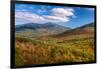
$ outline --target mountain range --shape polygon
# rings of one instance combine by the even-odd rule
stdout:
[[[57,24],[49,23],[41,24],[31,23],[27,23],[29,24],[16,25],[15,27],[15,31],[18,37],[19,34],[19,36],[23,36],[28,37],[26,36],[30,37],[28,36],[33,37],[43,36],[50,35],[59,34],[67,30],[71,29],[72,28],[62,26]]]
[[[70,35],[74,35],[77,34],[75,35],[80,34],[90,34],[94,32],[94,23],[85,24],[85,25],[78,27],[74,29],[68,28],[70,27],[65,27],[57,24],[49,23],[41,24],[31,23],[27,23],[29,24],[16,25],[15,27],[15,31],[17,36],[32,37],[49,36],[48,35],[52,36],[50,35],[55,36],[57,37],[58,35],[58,37]]]
[[[75,34],[73,35],[78,34],[89,34],[94,33],[94,23],[88,23],[90,24],[86,24],[82,26],[78,27],[74,29],[71,29],[60,34],[57,35],[71,35]]]

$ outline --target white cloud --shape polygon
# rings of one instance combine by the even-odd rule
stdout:
[[[57,23],[58,22],[59,23],[64,22],[68,22],[69,20],[69,18],[68,17],[64,17],[52,16],[44,16],[46,19],[47,20],[50,22],[54,22]]]
[[[50,22],[55,23],[62,23],[67,22],[71,19],[68,17],[73,16],[74,16],[73,10],[74,12],[74,10],[70,8],[53,8],[51,11],[50,15],[40,15],[33,13],[31,13],[26,11],[22,11],[18,12],[20,11],[15,12],[15,21],[18,22],[31,23],[37,23],[42,24]]]
[[[86,8],[89,10],[94,10],[94,8]]]
[[[18,21],[16,20],[20,19],[20,21],[24,21],[25,22],[26,21],[28,23],[32,22],[33,23],[42,23],[40,24],[48,22],[43,18],[43,17],[32,13],[26,12],[16,12],[15,15],[15,20]]]
[[[52,10],[52,14],[56,16],[60,16],[64,17],[69,16],[73,16],[75,14],[73,12],[74,10],[70,8],[53,8]]]
[[[82,10],[81,9],[85,10],[94,11],[96,9],[94,8],[87,8],[77,7],[77,9],[78,9]]]

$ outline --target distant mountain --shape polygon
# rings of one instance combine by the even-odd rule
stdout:
[[[91,24],[87,24],[80,27],[79,28],[91,27],[94,27],[94,23],[89,23]]]
[[[29,24],[16,25],[15,28],[16,35],[19,36],[32,37],[36,37],[40,36],[51,35],[58,34],[70,29],[69,27],[65,27],[57,24],[49,23],[41,24],[31,23],[27,23]]]
[[[94,32],[94,23],[89,23],[91,24],[87,24],[80,27],[78,27],[74,29],[69,30],[57,35],[54,36],[56,37],[62,37],[66,36],[73,35],[86,34],[93,34]]]

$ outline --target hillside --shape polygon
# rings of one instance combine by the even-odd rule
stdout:
[[[58,34],[70,29],[70,28],[62,26],[56,24],[50,23],[43,24],[29,23],[30,24],[16,25],[15,30],[17,36],[31,37],[37,37],[42,36],[51,35]]]
[[[55,36],[62,36],[67,35],[71,35],[84,34],[90,34],[94,33],[94,23],[89,23],[91,24],[87,24],[77,28],[69,30]]]
[[[15,39],[15,63],[17,67],[26,65],[26,66],[30,65],[43,64],[50,64],[63,63],[61,64],[65,63],[82,62],[91,62],[95,61],[95,51],[94,47],[95,49],[94,43],[95,39],[94,41],[94,27],[92,23],[90,24],[84,25],[80,27],[66,31],[63,33],[56,35],[43,36],[39,38],[33,39],[35,38],[27,38],[23,36],[24,37],[20,36],[16,36]]]

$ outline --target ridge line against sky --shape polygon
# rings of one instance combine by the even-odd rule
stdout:
[[[50,23],[54,23],[64,26],[73,28],[78,27],[85,24],[89,23],[94,22],[94,8],[87,8],[75,7],[59,6],[42,5],[30,4],[16,4],[15,7],[15,25],[30,23],[37,23],[41,24]]]

